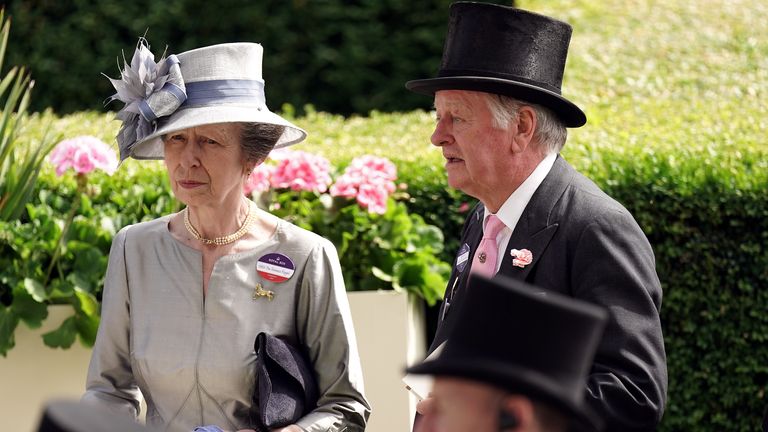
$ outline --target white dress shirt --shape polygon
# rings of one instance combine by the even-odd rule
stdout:
[[[498,272],[506,250],[511,235],[525,208],[533,195],[550,171],[557,157],[557,153],[551,153],[546,156],[537,166],[529,176],[507,199],[495,215],[505,224],[505,228],[500,231],[496,239],[499,249],[497,256],[497,261],[495,267],[495,272]],[[493,214],[486,208],[484,212],[484,219]]]

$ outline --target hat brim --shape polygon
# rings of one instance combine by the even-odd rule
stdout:
[[[285,147],[299,142],[305,139],[307,134],[304,130],[265,108],[248,105],[239,106],[231,104],[217,106],[199,106],[180,109],[167,118],[159,120],[157,130],[135,144],[131,150],[130,156],[135,159],[144,160],[160,160],[164,158],[162,136],[168,133],[203,125],[210,124],[238,122],[251,123],[263,123],[284,126],[285,129],[274,148]]]
[[[586,115],[578,106],[558,94],[543,88],[523,82],[500,78],[475,76],[453,76],[415,80],[408,81],[405,85],[407,89],[419,94],[432,95],[441,90],[464,90],[485,92],[504,95],[529,102],[539,104],[552,110],[561,120],[566,127],[575,128],[583,126],[586,122]]]
[[[529,369],[519,368],[507,363],[461,359],[439,358],[405,369],[407,373],[455,377],[478,381],[522,394],[558,409],[568,416],[572,426],[579,431],[589,431],[602,430],[604,424],[591,410],[588,406],[572,402],[558,394],[559,385],[551,379]]]

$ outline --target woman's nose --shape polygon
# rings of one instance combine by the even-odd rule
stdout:
[[[188,140],[184,146],[181,155],[181,164],[187,168],[195,167],[200,165],[200,147],[196,141],[192,140]]]

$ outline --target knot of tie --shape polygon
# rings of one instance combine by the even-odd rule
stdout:
[[[485,221],[483,239],[491,238],[495,241],[496,238],[499,233],[506,225],[495,215],[489,215]]]

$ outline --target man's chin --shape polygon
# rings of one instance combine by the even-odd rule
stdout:
[[[462,176],[457,175],[453,175],[449,173],[447,176],[447,183],[451,188],[459,190],[466,193],[465,187],[467,186],[466,179]]]

